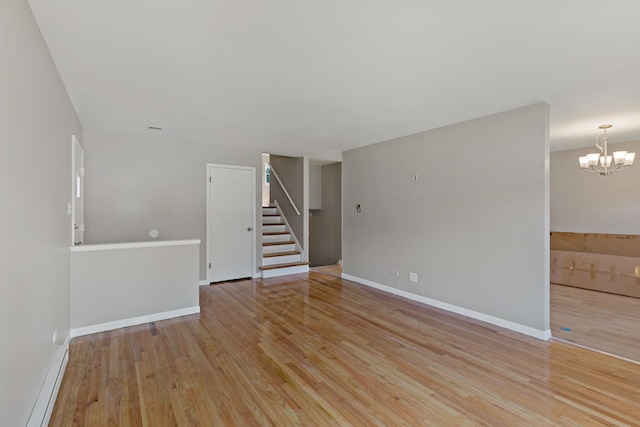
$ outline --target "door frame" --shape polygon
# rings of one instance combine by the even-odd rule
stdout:
[[[75,134],[72,134],[72,154],[71,159],[72,163],[71,184],[71,200],[70,213],[71,219],[70,223],[71,231],[71,246],[76,246],[76,233],[74,228],[76,224],[76,214],[78,208],[80,212],[80,223],[78,226],[82,234],[81,244],[84,244],[84,233],[85,229],[84,220],[84,176],[85,172],[84,167],[84,151]],[[80,182],[79,190],[80,192],[80,202],[78,207],[76,202],[77,184],[78,178]],[[79,155],[80,171],[76,170],[76,159]]]
[[[209,267],[209,262],[212,250],[211,246],[210,235],[211,225],[210,221],[211,215],[211,205],[210,186],[212,174],[211,173],[212,169],[218,168],[242,170],[250,171],[252,175],[251,201],[252,211],[252,222],[251,226],[253,230],[253,234],[251,254],[251,277],[256,277],[256,242],[257,238],[256,219],[256,168],[251,166],[245,166],[222,164],[206,163],[206,179],[205,183],[206,193],[206,254],[205,267],[207,284],[211,283],[211,270]]]

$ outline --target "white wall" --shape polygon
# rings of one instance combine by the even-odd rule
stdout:
[[[579,149],[555,152],[551,154],[550,170],[551,188],[551,231],[623,234],[640,234],[640,142],[612,144],[608,145],[610,152],[621,150],[636,152],[636,164],[628,169],[608,176],[584,172],[579,166],[578,157],[593,152],[597,152],[595,146]],[[615,140],[615,126],[609,133],[609,140]]]
[[[153,228],[160,232],[158,240],[200,239],[200,280],[206,280],[206,163],[214,163],[256,167],[256,188],[260,188],[262,158],[261,151],[218,147],[210,145],[168,140],[155,134],[142,138],[86,131],[84,139],[85,155],[85,242],[89,244],[150,241],[149,232]],[[261,237],[261,220],[257,220],[256,239]],[[261,205],[261,194],[256,193],[256,207]],[[261,215],[260,209],[256,208],[257,215]],[[257,258],[262,255],[258,250]],[[255,265],[260,265],[259,258]]]
[[[345,274],[480,313],[540,331],[549,330],[548,303],[549,271],[548,106],[542,103],[349,151],[343,153],[343,257]],[[407,281],[409,271],[418,273],[418,284]],[[400,271],[400,277],[391,276],[392,268]],[[362,204],[362,213],[356,212],[356,204]],[[418,174],[418,182],[412,182],[412,174]]]
[[[0,177],[3,198],[0,204],[0,222],[2,229],[0,242],[0,323],[2,342],[0,357],[0,426],[22,426],[26,424],[57,346],[67,338],[69,327],[69,272],[70,218],[67,214],[67,203],[71,198],[71,135],[75,133],[81,141],[81,128],[55,67],[26,1],[22,0],[2,0],[0,7]],[[52,333],[57,328],[58,343],[52,344]]]

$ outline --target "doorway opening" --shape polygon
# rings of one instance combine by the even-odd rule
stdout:
[[[342,163],[317,160],[309,160],[309,258],[311,270],[315,272],[340,277],[342,272]]]
[[[640,278],[638,262],[640,251],[640,239],[632,235],[562,232],[552,232],[550,240],[550,258],[551,262],[550,281],[550,321],[551,331],[554,338],[627,359],[640,362],[640,337],[637,332],[640,321]]]

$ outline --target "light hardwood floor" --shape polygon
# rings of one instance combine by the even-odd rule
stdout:
[[[551,284],[550,312],[552,335],[558,338],[640,362],[640,299],[561,285]]]
[[[329,265],[312,267],[310,270],[316,273],[325,274],[337,277],[341,277],[342,271],[342,265],[338,264],[334,264],[336,265]]]
[[[245,281],[201,287],[201,314],[77,338],[71,342],[70,359],[50,425],[55,426],[398,426],[593,426],[640,426],[640,366],[629,362],[554,340],[543,342],[330,276],[311,273],[302,275]]]

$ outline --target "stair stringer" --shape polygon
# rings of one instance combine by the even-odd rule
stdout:
[[[308,260],[305,255],[304,250],[297,237],[293,231],[281,209],[277,201],[278,200],[274,200],[274,204],[276,209],[277,214],[281,217],[285,225],[285,228],[293,239],[296,247],[296,251],[299,251],[301,255],[301,260],[305,261]]]

